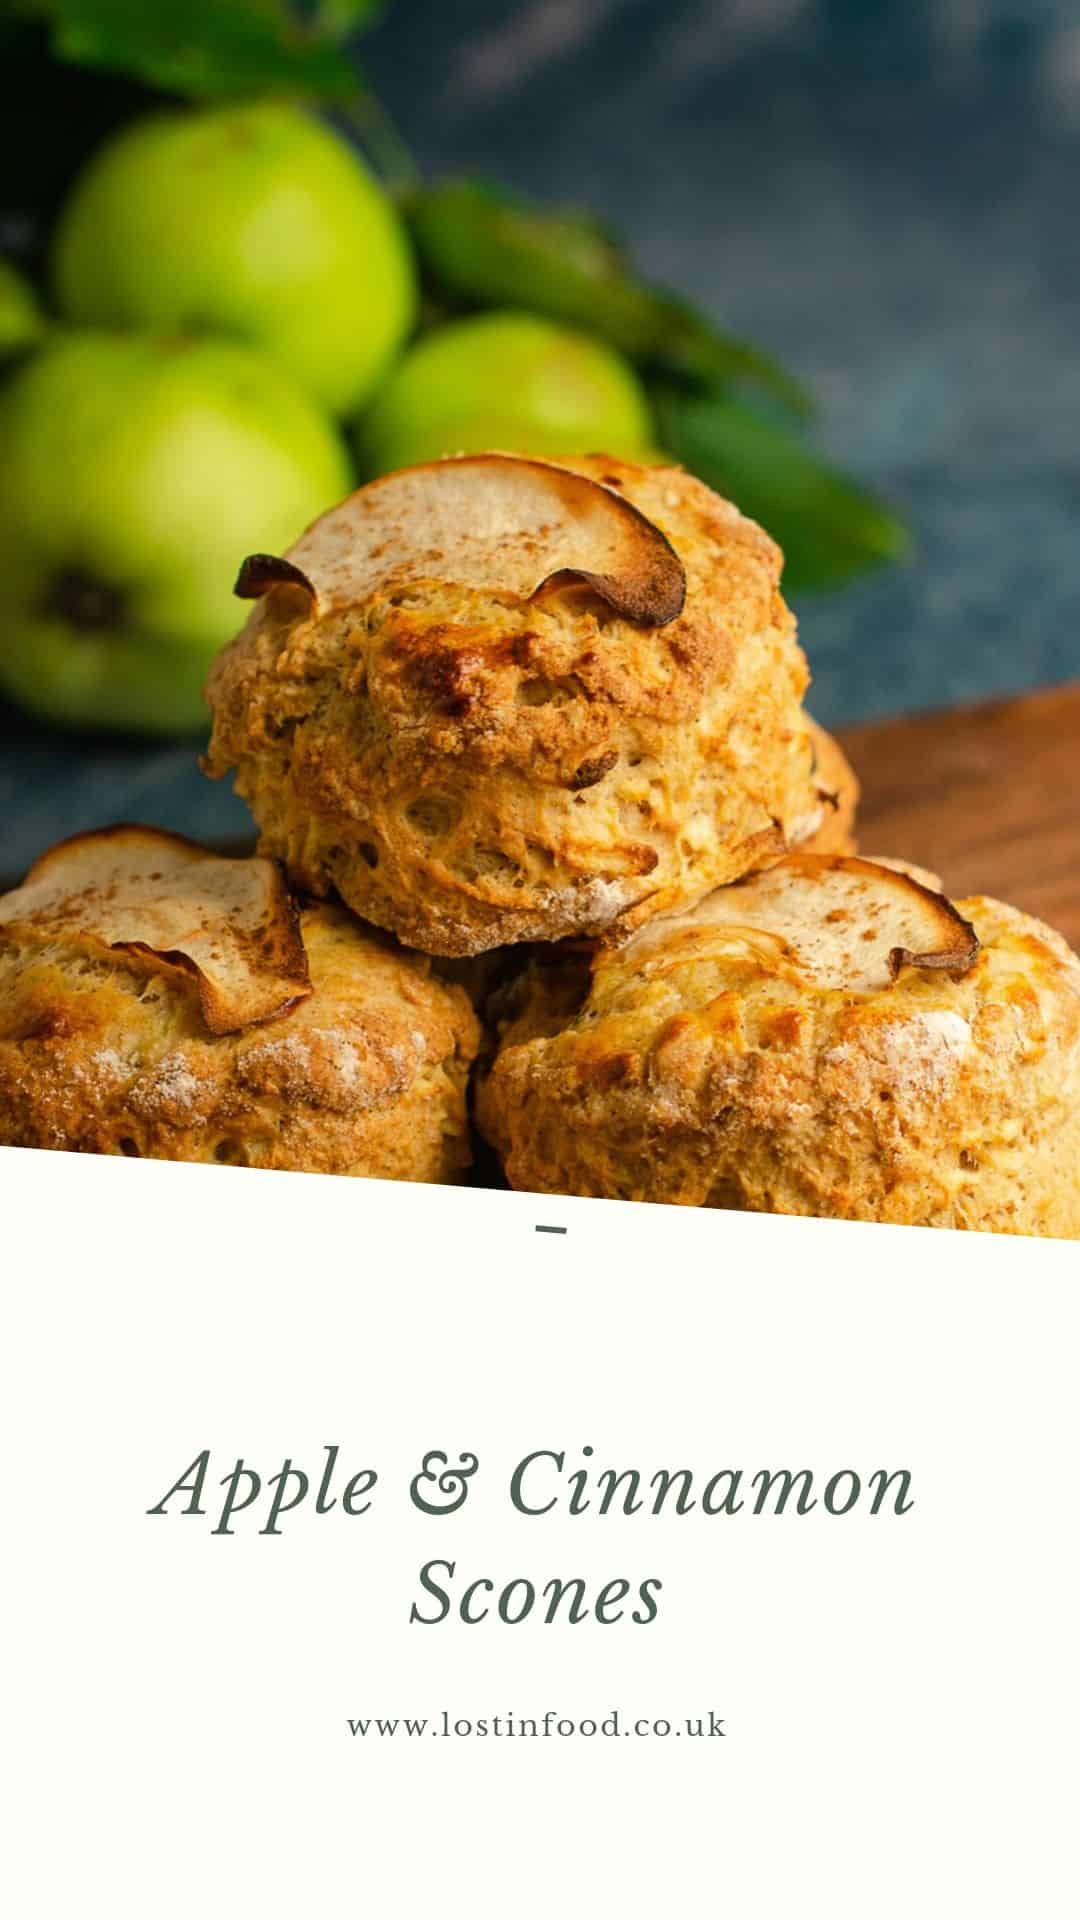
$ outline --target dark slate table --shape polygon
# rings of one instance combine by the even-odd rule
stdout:
[[[1080,668],[1080,11],[1070,0],[548,0],[397,0],[362,57],[425,169],[494,174],[540,196],[583,201],[632,234],[644,268],[694,294],[728,324],[773,345],[820,390],[828,447],[901,503],[916,529],[917,553],[904,567],[799,607],[819,716],[831,725],[1064,679]],[[188,745],[159,749],[57,740],[0,715],[0,865],[15,870],[59,832],[132,814],[212,836],[242,830],[245,815],[224,789],[201,780]]]

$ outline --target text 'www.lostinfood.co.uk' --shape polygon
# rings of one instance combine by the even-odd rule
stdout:
[[[411,1740],[432,1737],[463,1740],[491,1738],[504,1739],[645,1738],[660,1739],[683,1738],[709,1740],[727,1737],[726,1721],[713,1711],[680,1717],[626,1715],[616,1708],[599,1715],[578,1717],[560,1714],[552,1708],[537,1716],[500,1713],[478,1717],[456,1715],[443,1708],[431,1717],[349,1717],[346,1723],[350,1738]]]

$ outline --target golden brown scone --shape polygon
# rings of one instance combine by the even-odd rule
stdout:
[[[565,941],[556,946],[536,945],[497,949],[461,959],[447,959],[435,962],[441,976],[462,984],[486,1029],[508,990],[528,967],[534,980],[541,975],[550,982],[557,975],[564,983],[590,965],[597,942]],[[817,806],[804,824],[805,837],[797,837],[797,851],[847,854],[855,852],[854,826],[859,790],[857,779],[836,741],[807,715],[807,722],[815,757],[814,776],[817,787]],[[901,862],[885,862],[896,866],[940,891],[939,877]]]
[[[1011,907],[979,897],[952,906],[905,875],[860,861],[798,856],[712,896],[690,913],[649,925],[624,946],[585,964],[535,966],[509,997],[499,1054],[478,1092],[478,1123],[500,1151],[512,1185],[539,1191],[1066,1237],[1080,1236],[1080,964],[1057,934]]]
[[[319,895],[335,891],[357,912],[429,953],[463,957],[501,945],[600,933],[679,906],[820,829],[832,808],[819,795],[812,735],[799,703],[808,678],[793,619],[778,590],[782,554],[759,528],[686,473],[596,457],[556,465],[488,454],[435,463],[372,483],[311,528],[283,563],[257,557],[241,571],[240,591],[261,597],[244,630],[213,667],[207,694],[215,718],[207,768],[215,776],[231,770],[260,827],[262,850],[282,858],[299,887]]]
[[[453,1180],[469,1163],[465,1082],[480,1039],[477,1023],[463,990],[435,979],[425,957],[408,954],[329,904],[290,911],[295,938],[270,961],[280,980],[276,1012],[247,1019],[251,978],[245,978],[245,1002],[219,994],[212,1007],[231,1006],[211,1030],[205,1003],[206,977],[175,948],[164,954],[139,944],[147,898],[130,884],[130,843],[122,842],[126,873],[106,886],[85,887],[88,866],[101,852],[92,846],[79,871],[65,848],[38,864],[18,893],[0,899],[0,1144],[435,1182]],[[228,953],[233,902],[227,915],[205,913],[206,963],[211,971]],[[268,862],[202,859],[190,868],[203,903],[214,871],[270,867]],[[138,829],[139,846],[159,847],[158,870],[181,892],[185,877],[168,866],[179,841]],[[123,947],[110,944],[119,885],[130,917]],[[53,869],[74,888],[63,912]],[[273,977],[260,962],[259,982],[273,1004]],[[75,852],[110,836],[86,836]]]
[[[813,754],[813,781],[817,807],[801,833],[797,827],[790,836],[792,847],[804,852],[850,854],[856,851],[855,824],[860,789],[855,773],[836,740],[810,717],[806,716]]]

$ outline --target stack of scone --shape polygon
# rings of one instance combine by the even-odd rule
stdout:
[[[0,906],[0,1138],[7,1142],[445,1181],[469,1163],[466,1081],[479,1056],[474,1115],[513,1185],[543,1191],[1033,1233],[1080,1235],[1080,965],[1054,932],[991,900],[946,901],[932,876],[852,856],[856,783],[836,745],[804,713],[807,668],[779,588],[781,555],[767,535],[685,473],[597,458],[557,464],[491,454],[415,467],[367,486],[314,524],[285,558],[250,556],[237,586],[256,606],[210,676],[211,774],[232,773],[260,828],[259,858],[230,862],[148,829],[114,830],[56,848]],[[466,987],[488,1020],[485,1044]]]

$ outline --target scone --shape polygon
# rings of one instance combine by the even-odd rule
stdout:
[[[855,827],[860,788],[855,773],[836,740],[813,720],[806,715],[812,753],[812,779],[815,797],[815,808],[803,823],[797,823],[791,835],[792,850],[823,853],[851,854],[856,850]]]
[[[818,830],[825,820],[809,726],[800,704],[808,676],[792,617],[778,590],[782,554],[764,532],[686,473],[596,457],[558,464],[492,454],[451,459],[393,474],[362,489],[314,524],[283,561],[256,555],[242,568],[237,592],[259,600],[244,630],[213,666],[207,693],[215,721],[206,768],[217,776],[231,771],[261,830],[261,850],[284,860],[296,885],[316,895],[336,893],[358,913],[427,952],[459,958],[505,944],[597,934],[677,908]]]
[[[1080,964],[1058,935],[1009,906],[980,897],[951,904],[904,872],[860,860],[802,855],[712,895],[690,913],[651,923],[620,949],[602,951],[593,962],[536,964],[511,993],[499,1052],[478,1093],[478,1122],[500,1152],[512,1185],[539,1191],[1066,1237],[1080,1236]]]
[[[477,1022],[463,990],[433,978],[426,958],[405,953],[329,904],[297,909],[272,861],[215,859],[191,842],[144,828],[119,828],[64,843],[39,860],[20,889],[0,898],[0,1144],[428,1181],[453,1180],[469,1162],[465,1083],[479,1040]]]

